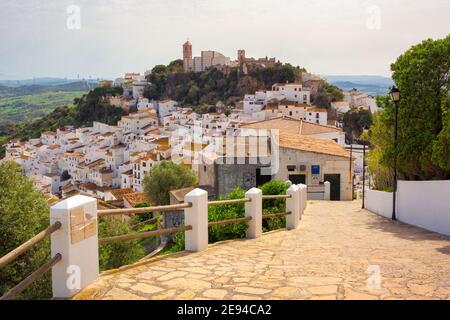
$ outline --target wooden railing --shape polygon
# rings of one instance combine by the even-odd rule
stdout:
[[[99,239],[99,244],[101,245],[118,242],[155,237],[158,236],[175,234],[181,232],[192,230],[192,226],[188,225],[189,226],[183,226],[136,233],[122,235]],[[178,211],[183,209],[192,207],[192,203],[182,203],[178,204],[126,209],[116,209],[98,210],[98,216],[102,217],[109,216],[120,215],[141,214],[154,212]],[[240,199],[234,199],[222,200],[208,201],[208,206],[213,206],[230,205],[251,202],[251,199],[247,198]],[[252,217],[244,217],[240,218],[237,218],[219,221],[208,222],[208,227],[219,226],[251,221]],[[261,200],[287,199],[291,198],[291,195],[263,195]],[[279,213],[263,215],[263,219],[269,219],[277,217],[282,217],[291,214],[291,212],[287,212],[285,213]]]
[[[287,191],[285,195],[262,195],[261,189],[253,188],[244,193],[246,198],[209,201],[207,191],[196,189],[187,194],[183,203],[171,205],[138,208],[97,210],[97,199],[89,197],[78,195],[54,205],[50,209],[50,215],[51,221],[57,221],[22,245],[0,258],[0,269],[49,236],[57,243],[51,245],[51,259],[2,296],[1,299],[12,299],[28,287],[52,268],[52,280],[53,296],[59,298],[69,298],[97,279],[99,275],[98,246],[123,241],[142,239],[185,232],[185,250],[197,252],[208,248],[208,228],[239,223],[247,223],[246,238],[253,239],[260,237],[262,233],[262,222],[266,219],[273,219],[279,217],[286,217],[286,230],[292,230],[297,228],[303,211],[306,207],[306,185],[292,185]],[[114,236],[98,239],[98,218],[103,217],[122,215],[137,215],[152,212],[172,212],[184,210],[185,225],[176,227]],[[208,207],[230,205],[245,204],[245,216],[237,218],[218,221],[208,221]],[[286,212],[263,214],[262,205],[264,200],[276,200],[286,199]],[[74,287],[68,284],[70,279],[77,272],[82,272],[82,287]],[[57,235],[53,235],[57,230],[61,230]],[[71,259],[62,259],[69,256]]]
[[[25,253],[31,248],[42,241],[48,237],[62,226],[61,222],[58,221],[53,224],[42,231],[38,234],[33,237],[26,242],[10,252],[4,256],[0,258],[0,269],[4,268],[8,264],[17,258],[21,255]],[[40,278],[61,260],[62,256],[58,253],[51,259],[44,264],[28,276],[17,285],[5,293],[0,299],[1,300],[9,300],[15,298],[19,294],[29,287],[32,283]]]

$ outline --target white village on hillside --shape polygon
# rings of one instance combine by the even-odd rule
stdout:
[[[342,129],[342,115],[353,109],[362,109],[376,112],[375,98],[355,90],[344,92],[344,101],[332,102],[333,118],[329,118],[329,110],[311,105],[311,96],[324,79],[304,72],[301,83],[273,83],[271,90],[261,91],[246,95],[228,115],[223,114],[224,103],[218,102],[214,113],[199,114],[173,100],[151,101],[143,97],[147,72],[142,75],[138,73],[128,73],[114,81],[103,81],[100,85],[107,86],[115,85],[123,87],[123,95],[105,97],[111,106],[123,108],[127,113],[133,108],[138,111],[125,116],[115,125],[94,122],[92,127],[61,126],[56,132],[42,132],[41,137],[24,141],[10,141],[6,146],[6,157],[2,160],[13,160],[23,166],[26,173],[36,181],[36,186],[44,192],[64,198],[76,194],[83,194],[95,197],[103,201],[123,201],[122,206],[131,207],[144,200],[142,184],[144,176],[160,161],[169,160],[188,166],[198,173],[200,184],[212,190],[214,195],[224,195],[235,187],[252,188],[273,178],[308,184],[311,200],[321,195],[325,181],[330,180],[333,200],[352,200],[352,183],[349,162],[357,174],[355,180],[356,184],[362,180],[360,173],[362,168],[361,154],[353,153],[354,161],[349,161],[350,155],[346,148],[345,135]],[[249,130],[279,130],[278,142],[280,150],[278,156],[279,169],[273,176],[261,174],[260,167],[238,165],[232,170],[217,159],[228,156],[216,147],[218,138],[246,136]],[[246,58],[244,50],[238,50],[238,60],[233,61],[214,51],[202,51],[201,57],[192,59],[192,45],[187,41],[183,46],[184,68],[200,72],[211,67],[222,69],[240,63],[245,71],[247,65],[272,66],[276,59],[260,59]],[[218,177],[228,170],[243,173],[232,179],[228,176],[227,183],[218,182]],[[213,162],[208,165],[196,165],[192,160],[198,156],[211,158]],[[197,138],[180,145],[180,134]],[[67,178],[62,177],[64,172]]]

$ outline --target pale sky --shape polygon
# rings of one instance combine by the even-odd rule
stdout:
[[[188,38],[193,44],[194,55],[199,55],[201,50],[215,50],[236,59],[237,49],[244,48],[248,56],[259,57],[269,56],[304,67],[315,74],[344,75],[390,75],[390,65],[398,56],[412,45],[428,38],[441,38],[450,33],[450,0],[231,0],[0,0],[0,79],[18,79],[47,76],[76,78],[78,73],[81,77],[92,77],[115,78],[126,72],[143,72],[157,64],[166,64],[182,56],[181,45]],[[69,29],[66,24],[70,15],[66,11],[71,4],[80,7],[80,29]]]

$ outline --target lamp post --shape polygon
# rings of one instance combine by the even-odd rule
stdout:
[[[396,220],[396,203],[397,181],[397,153],[398,131],[398,104],[400,101],[400,93],[399,89],[394,85],[389,93],[391,98],[395,105],[394,114],[394,162],[393,167],[394,171],[393,182],[393,205],[392,220]]]

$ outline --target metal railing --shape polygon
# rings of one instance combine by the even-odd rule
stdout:
[[[61,222],[58,221],[53,224],[42,231],[18,247],[7,254],[0,258],[0,269],[4,268],[8,264],[17,258],[21,255],[25,253],[31,248],[42,241],[53,233],[61,228],[62,226]],[[40,278],[62,259],[62,255],[58,253],[51,259],[45,263],[14,287],[5,293],[0,299],[1,300],[8,300],[12,299],[19,294],[29,287],[32,283]]]

